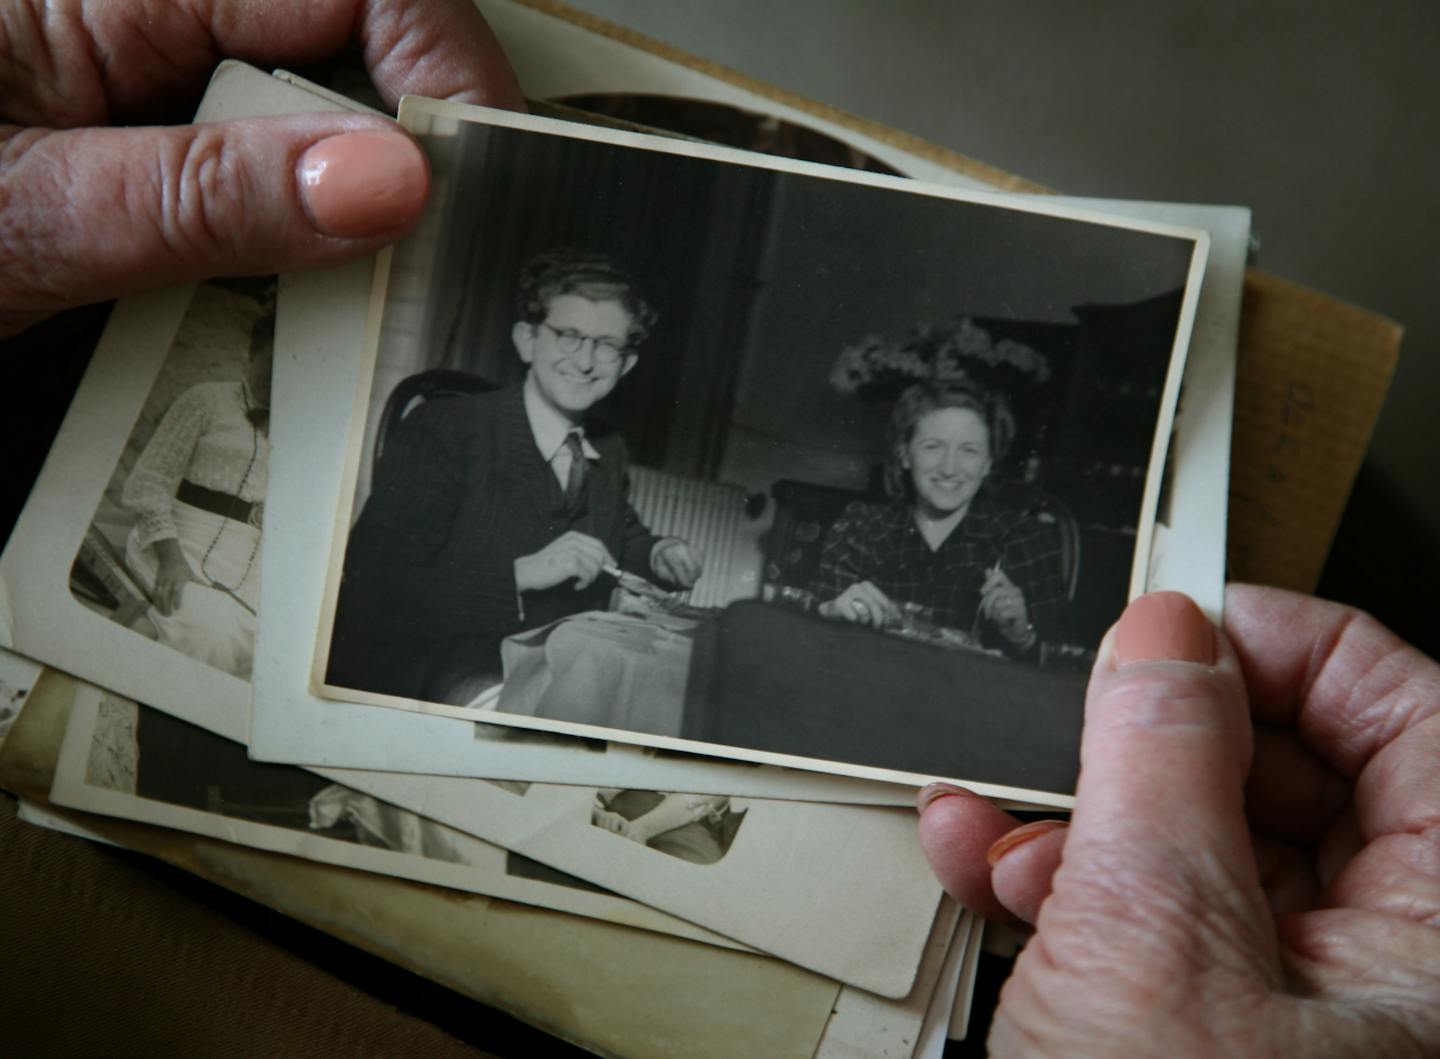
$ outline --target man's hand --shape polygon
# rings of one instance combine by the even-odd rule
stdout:
[[[1022,827],[986,800],[940,784],[921,792],[920,842],[944,886],[964,904],[992,916],[1016,917],[1037,927],[1004,990],[989,1044],[996,1055],[1440,1055],[1440,667],[1353,610],[1277,590],[1235,586],[1227,594],[1226,639],[1181,595],[1160,592],[1134,602],[1102,645],[1087,698],[1080,779],[1071,826],[1050,822]]]
[[[517,589],[522,592],[547,589],[574,579],[577,592],[590,586],[607,566],[615,566],[613,558],[604,544],[595,538],[572,529],[536,553],[515,560],[514,566]]]
[[[262,274],[336,262],[373,252],[404,234],[418,218],[428,191],[428,165],[411,139],[390,121],[376,117],[320,115],[238,121],[202,126],[98,128],[153,118],[179,98],[192,104],[219,58],[233,57],[261,64],[305,64],[323,59],[355,40],[387,106],[409,93],[510,107],[524,106],[510,68],[471,0],[196,0],[182,4],[160,0],[0,0],[0,124],[0,166],[0,338],[59,310],[154,286],[220,275]]]
[[[651,557],[652,570],[661,581],[687,589],[693,587],[703,573],[703,558],[698,550],[680,538],[665,538],[655,544]]]

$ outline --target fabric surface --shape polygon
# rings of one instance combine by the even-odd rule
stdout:
[[[168,409],[124,485],[123,505],[139,514],[136,530],[139,545],[146,548],[157,540],[179,535],[170,518],[171,506],[181,479],[250,502],[262,502],[268,483],[269,438],[246,417],[251,407],[242,381],[203,383],[183,392]]]
[[[257,528],[174,500],[170,507],[169,521],[176,534],[182,552],[193,573],[205,581],[192,581],[183,588],[180,605],[168,616],[152,605],[146,613],[157,631],[159,641],[192,658],[247,680],[252,672],[259,596],[261,531]],[[154,549],[140,545],[141,534],[132,532],[126,543],[126,560],[130,570],[152,594],[159,567]]]
[[[129,861],[86,842],[18,822],[14,800],[0,796],[0,1036],[0,1053],[9,1056],[209,1056],[282,1055],[316,1057],[416,1056],[476,1059],[494,1054],[468,1046],[430,1023],[403,1013],[208,906],[203,898],[169,887]],[[361,955],[335,943],[354,960]]]
[[[501,646],[506,678],[497,707],[498,711],[660,735],[679,736],[682,730],[686,687],[696,622],[678,618],[647,620],[608,612],[579,614],[545,629],[510,638]]]
[[[160,641],[200,661],[247,680],[251,671],[260,575],[260,530],[257,526],[177,501],[176,494],[183,481],[253,504],[262,504],[268,480],[269,437],[248,418],[251,402],[243,382],[212,382],[191,387],[172,403],[128,478],[123,491],[123,504],[138,516],[125,544],[126,563],[148,591],[153,592],[159,564],[154,545],[161,540],[176,539],[196,580],[186,586],[177,609],[168,615],[151,606],[148,613]]]
[[[577,511],[588,475],[587,460],[582,450],[580,433],[576,430],[566,435],[565,448],[569,455],[568,465],[564,471],[565,482],[564,491],[566,511]]]
[[[1028,613],[1041,642],[1066,642],[1070,634],[1069,610],[1061,562],[1061,545],[1055,528],[1005,506],[982,488],[964,518],[933,552],[916,527],[910,508],[902,504],[879,505],[856,501],[849,504],[824,539],[814,591],[820,601],[832,600],[853,584],[868,580],[893,601],[916,604],[932,609],[937,623],[976,636],[983,645],[1005,649],[1008,645],[979,614],[981,586],[988,571],[997,565],[1024,594]]]

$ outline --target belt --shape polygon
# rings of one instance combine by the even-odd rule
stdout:
[[[177,488],[176,500],[226,518],[260,527],[264,504],[247,501],[235,495],[203,487],[188,480],[182,480]]]

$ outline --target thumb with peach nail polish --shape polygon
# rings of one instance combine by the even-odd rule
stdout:
[[[1112,656],[1117,667],[1152,661],[1177,661],[1213,665],[1216,659],[1215,630],[1198,606],[1187,596],[1179,592],[1161,591],[1142,596],[1128,606],[1114,630],[1112,645]]]
[[[345,238],[370,238],[401,230],[417,219],[428,192],[429,171],[426,159],[414,141],[397,128],[353,131],[324,138],[307,149],[300,158],[297,175],[303,204],[315,227],[324,234]]]

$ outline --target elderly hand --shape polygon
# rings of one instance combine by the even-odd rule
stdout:
[[[471,0],[197,0],[183,4],[154,0],[0,0],[0,123],[0,245],[0,338],[57,311],[148,287],[219,275],[261,274],[335,262],[373,252],[402,235],[417,220],[428,191],[428,165],[411,139],[393,123],[375,116],[317,115],[236,121],[203,126],[99,128],[111,122],[130,123],[198,94],[218,59],[229,56],[260,63],[301,64],[321,60],[357,40],[376,86],[390,106],[405,92],[516,108],[524,105],[511,71]]]
[[[1227,595],[1226,637],[1215,632],[1188,598],[1161,592],[1133,602],[1102,646],[1088,693],[1077,804],[1069,828],[1051,823],[1022,827],[987,801],[939,784],[922,791],[921,843],[944,886],[963,903],[992,916],[1012,915],[1037,927],[1003,992],[989,1046],[996,1055],[1432,1055],[1440,1053],[1440,667],[1355,610],[1276,590],[1237,586]]]

